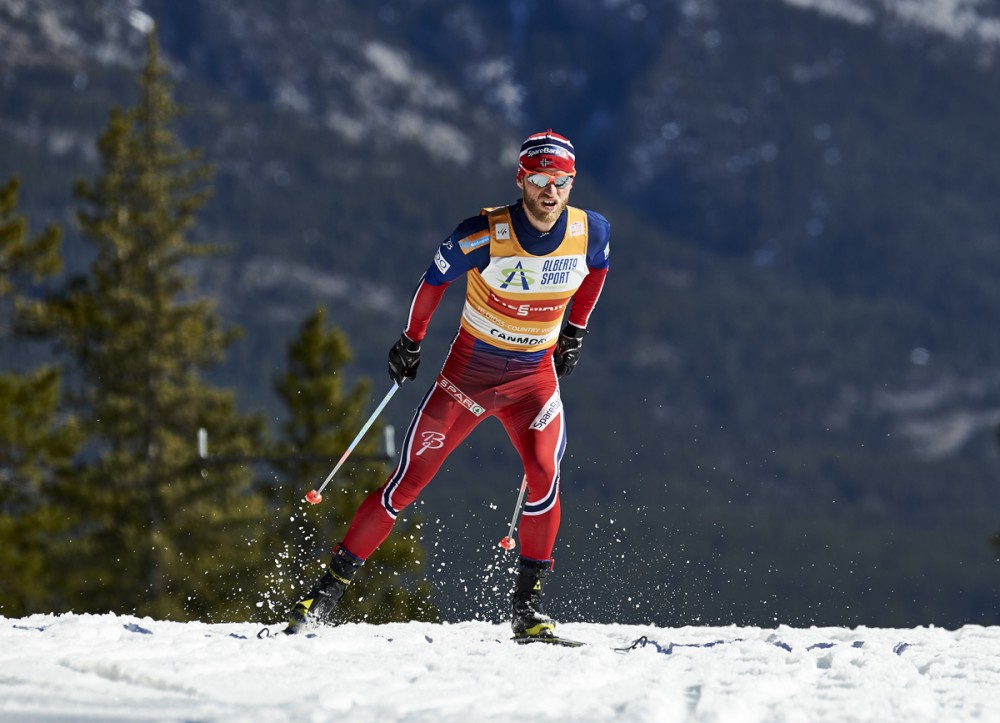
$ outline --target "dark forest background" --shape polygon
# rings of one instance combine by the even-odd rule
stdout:
[[[997,623],[1000,387],[1000,294],[1000,137],[999,48],[968,29],[960,38],[905,23],[877,2],[859,22],[772,0],[650,3],[407,2],[202,2],[0,2],[0,180],[20,178],[20,209],[34,230],[60,226],[66,276],[86,271],[94,256],[78,222],[74,183],[101,173],[97,142],[113,107],[136,104],[151,20],[177,101],[188,109],[174,128],[211,165],[210,194],[187,235],[222,251],[184,264],[198,294],[214,301],[222,321],[243,331],[203,380],[233,392],[240,411],[259,416],[263,434],[279,435],[290,414],[273,382],[289,365],[289,347],[319,304],[352,351],[336,364],[344,384],[366,389],[341,436],[347,440],[388,387],[383,358],[404,322],[410,293],[441,239],[466,215],[517,198],[512,176],[517,147],[526,134],[551,127],[575,141],[580,174],[572,202],[601,212],[612,221],[612,269],[578,369],[562,386],[571,444],[563,465],[564,520],[550,596],[556,617],[579,620],[689,624],[948,626]],[[520,480],[518,462],[499,425],[487,421],[453,457],[413,511],[435,605],[444,618],[502,617],[509,581],[495,542],[505,533]],[[400,431],[440,363],[457,323],[462,291],[451,289],[431,326],[420,379],[397,394],[382,420]],[[295,495],[323,481],[325,464],[307,470],[244,462],[243,473]],[[49,348],[3,337],[2,371],[24,371],[48,359]],[[321,544],[333,543],[347,519],[328,519]]]

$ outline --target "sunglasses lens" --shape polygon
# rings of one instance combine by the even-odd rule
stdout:
[[[535,186],[544,189],[551,183],[558,189],[563,189],[567,187],[572,183],[573,177],[569,175],[565,175],[554,177],[543,173],[527,175],[526,180]]]

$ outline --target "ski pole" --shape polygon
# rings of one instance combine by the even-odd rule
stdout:
[[[523,504],[527,489],[527,479],[525,475],[523,479],[516,505],[507,536],[501,539],[499,546],[505,550],[510,551],[516,547],[516,542],[513,537],[518,517],[522,509]]]
[[[312,490],[306,494],[306,500],[313,505],[319,504],[322,500],[322,492],[332,479],[378,416],[395,393],[399,388],[399,384],[394,382],[389,391],[377,407],[335,466],[321,486],[317,489]]]

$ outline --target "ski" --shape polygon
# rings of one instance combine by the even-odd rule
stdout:
[[[528,635],[514,636],[510,639],[520,645],[540,643],[565,647],[581,647],[588,644],[580,641],[548,634],[546,635]],[[294,631],[286,629],[274,631],[266,626],[258,631],[256,638],[263,640],[301,634],[303,638],[316,638],[316,632],[298,629]],[[245,636],[230,634],[231,637],[245,638]]]
[[[523,645],[534,643],[540,643],[568,647],[581,647],[587,644],[584,642],[552,635],[536,635],[532,636],[515,636],[510,639],[517,643]]]

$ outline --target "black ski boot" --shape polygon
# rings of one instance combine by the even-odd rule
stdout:
[[[543,581],[552,570],[552,561],[537,561],[520,558],[514,589],[511,596],[512,608],[512,627],[515,638],[554,637],[555,621],[543,612],[542,587]]]
[[[352,555],[343,548],[338,546],[325,573],[320,580],[310,591],[305,598],[297,602],[290,614],[287,627],[282,631],[286,634],[295,634],[305,629],[329,623],[330,617],[356,573],[361,567],[364,561]]]

